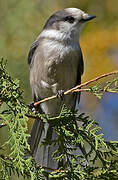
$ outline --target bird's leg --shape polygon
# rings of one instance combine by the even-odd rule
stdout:
[[[36,102],[30,102],[32,103],[28,104],[29,109],[33,112],[35,113],[35,114],[40,112],[41,113],[42,112],[40,106],[41,105],[34,106],[34,103]]]
[[[32,102],[28,104],[29,109],[33,112],[36,112],[36,107],[34,106],[34,102]]]
[[[56,97],[62,99],[60,100],[64,100],[64,90],[59,90],[57,94],[56,93]]]

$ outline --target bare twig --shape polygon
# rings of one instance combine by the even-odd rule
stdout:
[[[4,123],[2,123],[1,125],[0,123],[0,128],[5,127],[3,126],[8,126]]]
[[[66,95],[70,93],[78,92],[82,91],[80,92],[90,92],[90,89],[86,88],[88,89],[80,89],[80,88],[89,84],[93,82],[98,81],[98,80],[103,78],[109,76],[113,75],[118,74],[118,71],[112,71],[114,72],[110,72],[97,77],[91,80],[85,82],[79,85],[78,85],[75,87],[71,89],[66,91],[65,93],[64,91],[64,95]],[[42,103],[46,101],[48,101],[52,99],[55,99],[56,97],[56,95],[49,97],[34,103],[34,106],[38,106],[37,105]],[[28,115],[26,114],[27,117],[35,119],[36,118],[40,118],[33,115]],[[3,122],[0,126],[1,129],[3,127],[7,125],[4,123],[3,125]]]
[[[97,77],[93,79],[79,85],[78,85],[75,87],[64,92],[64,95],[66,95],[70,93],[78,92],[83,91],[90,91],[87,89],[80,89],[80,88],[89,84],[93,82],[98,81],[98,80],[106,77],[109,76],[113,75],[118,74],[118,71],[112,71],[114,72],[110,72]],[[34,106],[36,106],[46,101],[48,101],[52,99],[54,99],[58,96],[55,95],[47,98],[44,98],[44,99],[34,103]]]
[[[0,100],[0,106],[1,106],[3,102]]]
[[[37,169],[39,167],[41,167],[48,170],[53,171],[57,171],[59,169],[55,169],[44,166],[41,166],[38,162],[36,165]]]

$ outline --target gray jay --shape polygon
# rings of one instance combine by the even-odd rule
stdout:
[[[37,101],[56,94],[60,94],[61,97],[62,92],[71,88],[81,83],[81,76],[83,73],[84,67],[83,62],[83,58],[82,53],[79,42],[80,33],[84,23],[96,17],[89,15],[82,10],[75,8],[66,8],[55,13],[48,19],[41,33],[36,39],[31,46],[28,56],[28,62],[30,66],[30,83],[34,100]],[[40,164],[47,167],[53,168],[57,168],[58,164],[52,158],[52,153],[56,150],[57,146],[40,146],[42,142],[45,138],[49,138],[53,140],[57,138],[57,134],[51,128],[49,123],[44,123],[36,119],[33,125],[31,132],[31,136],[29,139],[29,143],[31,148],[31,152],[35,160]],[[76,100],[79,104],[80,94],[72,94],[65,97],[63,101],[59,98],[49,101],[40,104],[39,111],[49,115],[50,117],[58,115],[61,109],[63,103],[70,109],[75,109]]]

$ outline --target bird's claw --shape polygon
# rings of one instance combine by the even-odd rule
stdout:
[[[56,97],[61,99],[62,101],[64,98],[64,90],[59,90],[56,96]]]
[[[35,113],[36,111],[36,107],[34,106],[34,102],[30,102],[32,103],[28,104],[29,109],[33,112]]]

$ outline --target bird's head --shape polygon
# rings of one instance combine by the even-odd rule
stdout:
[[[59,33],[60,35],[60,39],[63,38],[69,38],[73,39],[76,38],[76,40],[79,38],[80,32],[82,28],[85,23],[86,22],[96,17],[88,14],[81,10],[76,8],[66,8],[66,9],[59,11],[53,14],[47,21],[44,27],[44,30],[50,30],[54,32],[56,32],[55,35],[55,37],[59,38]],[[50,34],[51,36],[51,33]]]

